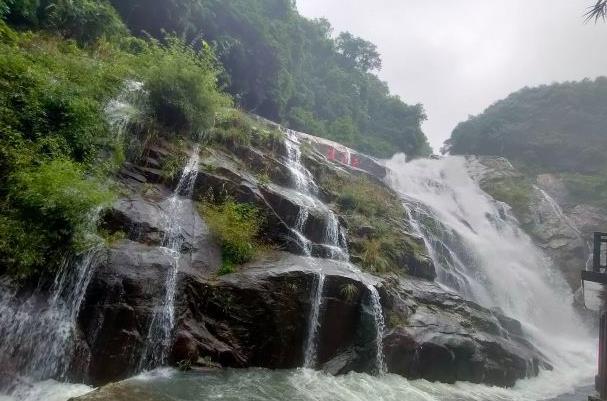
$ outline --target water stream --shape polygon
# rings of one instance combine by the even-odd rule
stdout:
[[[0,291],[0,387],[7,386],[4,390],[13,394],[34,387],[36,382],[52,379],[63,381],[68,380],[68,372],[77,351],[84,354],[78,355],[80,360],[87,360],[86,350],[78,348],[76,343],[77,333],[77,318],[86,290],[94,272],[98,250],[92,249],[82,255],[67,259],[48,291],[43,283],[25,300],[18,297],[16,291],[7,283],[2,283]]]
[[[174,326],[174,303],[177,280],[182,254],[182,246],[184,241],[183,226],[184,220],[182,216],[184,208],[184,202],[188,202],[192,196],[195,182],[198,174],[200,146],[196,145],[193,150],[188,161],[183,170],[178,183],[170,198],[163,203],[163,220],[164,236],[161,249],[172,259],[171,268],[167,271],[164,286],[164,296],[160,301],[150,322],[145,346],[142,352],[139,364],[139,370],[154,368],[166,363]]]
[[[487,308],[497,308],[507,315],[519,320],[528,339],[546,356],[554,367],[553,372],[544,372],[543,377],[551,381],[554,389],[566,389],[591,382],[595,366],[594,354],[595,342],[572,306],[573,295],[556,267],[519,227],[508,206],[491,198],[481,190],[477,182],[470,176],[466,160],[461,157],[449,157],[439,160],[420,160],[405,164],[404,155],[397,155],[387,163],[390,173],[389,181],[392,187],[400,193],[413,221],[413,226],[424,239],[438,270],[438,282]]]
[[[313,205],[325,215],[325,227],[323,247],[327,250],[328,258],[343,261],[349,261],[349,256],[346,233],[344,228],[340,226],[339,220],[334,212],[316,197],[318,188],[311,173],[301,162],[300,134],[291,130],[286,130],[285,144],[287,151],[287,166],[291,173],[294,187],[308,203]],[[315,285],[310,297],[311,306],[308,322],[308,331],[305,344],[303,367],[308,368],[315,368],[317,361],[317,347],[319,331],[321,326],[323,295],[325,277],[320,266],[315,279]],[[385,370],[383,358],[383,341],[384,327],[383,314],[379,294],[373,285],[368,285],[370,296],[371,307],[374,317],[376,332],[376,372],[382,374]],[[302,205],[298,214],[295,226],[291,228],[301,246],[305,256],[311,256],[312,243],[303,233],[310,213],[306,205]],[[353,266],[353,270],[358,270]]]

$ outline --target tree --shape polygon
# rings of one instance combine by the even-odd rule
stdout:
[[[370,42],[355,36],[348,32],[342,32],[336,40],[337,49],[340,54],[348,61],[363,72],[367,72],[377,70],[381,70],[382,62],[380,55],[377,50],[377,46]]]
[[[593,20],[597,23],[599,19],[605,20],[607,17],[607,0],[597,0],[595,4],[589,7],[588,11],[585,15],[587,20]]]

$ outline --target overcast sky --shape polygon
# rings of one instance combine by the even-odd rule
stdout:
[[[382,56],[384,66],[379,76],[388,82],[392,91],[408,103],[423,103],[429,118],[424,125],[424,130],[436,152],[457,123],[481,112],[492,103],[525,86],[607,75],[607,24],[584,23],[583,15],[592,0],[297,0],[299,10],[305,17],[326,17],[332,24],[336,33],[347,30],[376,44]]]

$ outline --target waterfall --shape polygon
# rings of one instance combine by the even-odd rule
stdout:
[[[381,303],[379,294],[375,286],[367,284],[370,296],[370,305],[372,310],[375,323],[376,335],[375,343],[376,347],[376,354],[375,369],[378,375],[386,373],[386,367],[383,350],[383,338],[385,330],[385,325]]]
[[[553,388],[568,388],[591,381],[594,368],[594,342],[572,306],[573,295],[560,274],[543,253],[520,228],[507,205],[494,200],[480,189],[479,185],[470,177],[465,159],[461,157],[449,157],[438,160],[418,160],[406,164],[404,155],[398,155],[386,163],[390,171],[388,181],[395,190],[400,193],[412,220],[412,226],[423,237],[436,266],[439,282],[469,299],[489,308],[495,308],[520,321],[527,337],[549,360],[554,367],[553,372],[543,372],[541,376],[552,381]],[[536,386],[546,385],[546,381],[531,381]]]
[[[326,225],[323,246],[327,249],[329,258],[339,260],[348,260],[349,258],[344,230],[340,228],[339,221],[334,212],[316,197],[318,191],[318,187],[315,182],[312,173],[302,164],[301,157],[301,145],[299,136],[300,134],[291,130],[285,130],[286,135],[285,142],[285,146],[287,150],[287,166],[290,171],[294,188],[299,192],[306,204],[315,205],[325,216]],[[311,243],[303,234],[309,215],[308,205],[301,205],[296,221],[295,226],[291,228],[305,256],[311,256]]]
[[[156,367],[165,363],[167,358],[174,326],[174,305],[177,277],[181,260],[181,249],[184,241],[182,212],[184,208],[184,202],[188,202],[192,196],[195,182],[198,174],[200,146],[196,145],[183,171],[179,181],[172,195],[163,205],[163,221],[164,235],[162,243],[162,250],[172,258],[171,266],[166,275],[164,286],[165,293],[161,301],[157,306],[149,325],[147,339],[139,363],[140,370]]]
[[[345,230],[340,226],[339,221],[334,212],[316,197],[318,189],[311,172],[302,164],[299,134],[291,130],[285,130],[286,135],[285,144],[287,151],[287,166],[290,171],[294,188],[298,191],[306,204],[300,206],[295,225],[291,229],[305,256],[311,257],[312,253],[312,243],[304,234],[305,227],[309,217],[308,204],[313,205],[325,215],[325,230],[323,247],[327,250],[328,256],[332,259],[345,261],[349,260]],[[308,334],[305,342],[304,367],[309,368],[314,368],[316,364],[318,334],[320,326],[322,299],[325,277],[320,269],[316,274],[315,281],[316,285],[314,291],[310,294],[311,304],[310,313],[308,321]]]
[[[0,369],[6,368],[8,373],[14,371],[30,380],[36,381],[50,379],[66,380],[76,347],[74,341],[77,335],[77,318],[85,293],[94,271],[98,249],[93,249],[64,263],[49,291],[39,288],[24,302],[20,300],[15,291],[3,285],[0,290]]]
[[[322,303],[322,297],[324,288],[325,276],[322,272],[319,272],[316,277],[316,284],[312,302],[308,325],[308,334],[306,340],[306,346],[304,356],[304,368],[314,368],[316,364],[317,354],[317,339],[320,326],[319,318],[320,314],[320,310]]]

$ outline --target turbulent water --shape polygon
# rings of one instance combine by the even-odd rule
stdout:
[[[84,254],[67,260],[48,291],[42,286],[35,290],[27,300],[18,300],[16,293],[3,284],[0,288],[0,399],[49,401],[66,399],[65,394],[78,395],[88,390],[88,386],[74,386],[61,384],[53,381],[43,381],[51,378],[66,379],[75,352],[86,352],[82,349],[77,349],[75,341],[77,329],[76,319],[87,287],[93,273],[97,251],[92,250]],[[2,395],[2,391],[10,393],[11,397]]]
[[[150,372],[127,381],[124,386],[134,392],[148,392],[160,400],[187,401],[220,399],[225,400],[355,401],[359,400],[412,401],[534,401],[538,400],[579,401],[590,393],[595,367],[594,353],[595,343],[571,306],[572,294],[552,264],[522,231],[506,205],[493,200],[481,190],[469,173],[469,166],[464,158],[451,157],[440,160],[421,160],[406,164],[403,156],[397,156],[388,162],[390,185],[400,193],[410,215],[412,229],[422,236],[437,267],[438,281],[449,291],[454,291],[489,308],[496,308],[520,321],[529,340],[550,360],[555,370],[541,372],[538,377],[519,381],[514,388],[508,389],[463,383],[450,385],[419,380],[411,381],[397,375],[383,374],[382,336],[384,324],[376,288],[369,286],[371,309],[374,313],[377,335],[376,376],[354,373],[336,377],[308,369],[277,371],[256,369],[187,374],[165,369]],[[297,139],[290,133],[287,145],[294,188],[311,207],[326,211],[325,246],[334,247],[336,260],[347,255],[345,233],[334,214],[318,205],[313,178],[301,163],[301,153]],[[63,384],[48,380],[20,387],[9,397],[0,396],[0,401],[59,401],[89,391],[87,386]],[[322,319],[324,277],[321,268],[310,294],[311,309],[306,347],[306,366],[315,367],[317,335]],[[172,305],[174,281],[170,272],[167,278],[167,295],[158,319],[163,325],[158,342],[163,345],[172,325]],[[196,163],[191,159],[173,196],[176,202],[189,192]],[[305,206],[292,230],[299,235],[305,255],[312,245],[302,233],[310,211]],[[169,230],[165,248],[177,253],[180,247],[178,228]],[[73,321],[73,307],[66,320]]]
[[[467,161],[462,157],[449,157],[439,160],[420,160],[405,164],[404,156],[398,155],[387,163],[390,173],[389,182],[401,194],[413,220],[414,227],[424,239],[438,270],[439,282],[486,307],[499,309],[522,323],[524,331],[533,344],[546,355],[554,367],[554,371],[544,373],[545,380],[550,382],[553,389],[568,389],[573,386],[592,382],[594,367],[595,342],[572,307],[573,296],[557,269],[521,229],[507,206],[490,198],[470,176]]]
[[[463,383],[452,385],[433,383],[423,380],[410,381],[396,375],[373,376],[365,374],[352,373],[341,376],[330,376],[318,371],[303,369],[284,371],[271,371],[262,369],[234,370],[229,370],[201,375],[197,373],[181,373],[170,370],[162,370],[148,373],[128,381],[123,387],[127,390],[122,394],[153,394],[155,399],[162,401],[208,401],[212,400],[233,401],[245,400],[250,401],[376,401],[535,401],[558,394],[544,378],[521,382],[514,389],[506,389]],[[589,389],[585,388],[578,392],[567,395],[561,395],[554,401],[581,401],[587,397]]]

